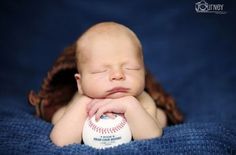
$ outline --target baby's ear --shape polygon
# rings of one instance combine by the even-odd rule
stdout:
[[[77,73],[74,75],[77,83],[77,86],[79,94],[83,94],[83,92],[81,86],[81,75]]]

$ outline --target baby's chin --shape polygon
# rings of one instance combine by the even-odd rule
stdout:
[[[127,96],[134,96],[131,94],[122,92],[118,92],[116,93],[110,94],[104,97],[107,98],[114,99],[121,98]]]
[[[114,93],[102,96],[91,96],[87,95],[90,97],[94,99],[116,99],[121,98],[127,96],[136,96],[130,93],[120,92],[116,92],[118,93]]]

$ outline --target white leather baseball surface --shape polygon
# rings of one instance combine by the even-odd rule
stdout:
[[[121,144],[130,142],[132,137],[130,129],[124,117],[123,117],[119,115],[114,115],[117,116],[113,119],[105,115],[102,115],[99,121],[96,121],[94,115],[91,119],[87,118],[84,125],[83,130],[83,136],[82,134],[84,144],[88,145],[92,147],[100,149],[109,147],[113,147]]]

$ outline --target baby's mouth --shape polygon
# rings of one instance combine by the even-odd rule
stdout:
[[[107,93],[107,96],[117,93],[127,93],[129,90],[129,88],[121,87],[116,87],[112,88],[112,89],[107,91],[108,95]]]

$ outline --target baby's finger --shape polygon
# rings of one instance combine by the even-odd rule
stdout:
[[[108,113],[108,114],[112,112],[113,111],[109,111],[109,104],[102,106],[98,109],[97,110],[95,115],[95,119],[97,122],[104,113]]]
[[[87,106],[86,110],[87,110],[88,113],[93,106],[98,100],[97,99],[93,99]]]
[[[98,109],[109,102],[109,100],[98,100],[98,101],[94,103],[92,107],[90,109],[88,113],[89,117],[92,117],[98,110]]]
[[[95,104],[93,104],[91,108],[90,108],[88,112],[88,116],[91,117],[96,113],[98,109],[101,105],[97,103]]]
[[[107,115],[109,118],[114,119],[115,119],[115,114],[110,112],[104,114]]]

